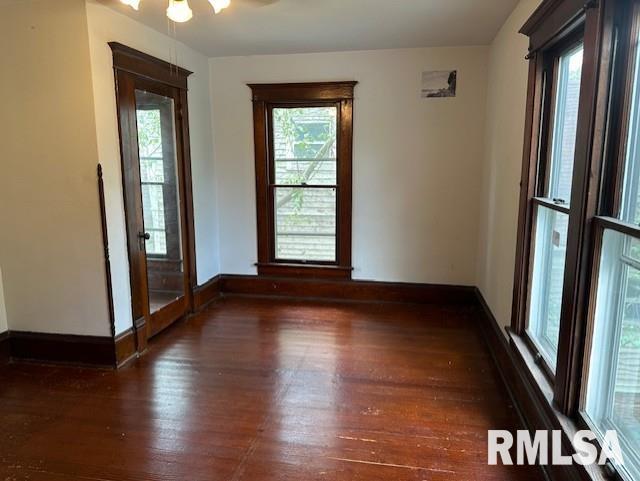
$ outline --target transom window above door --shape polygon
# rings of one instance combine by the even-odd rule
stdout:
[[[285,84],[253,85],[255,152],[256,156],[258,235],[258,269],[261,274],[274,275],[308,275],[349,278],[351,270],[351,170],[353,81],[321,84]]]

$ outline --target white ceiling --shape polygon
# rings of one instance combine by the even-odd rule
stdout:
[[[207,0],[188,0],[195,16],[190,22],[177,25],[177,39],[210,57],[242,55],[274,54],[439,46],[488,45],[519,0],[232,0],[232,6],[216,16]],[[168,29],[165,13],[168,0],[142,0],[138,13],[116,0],[98,0],[110,7],[159,31],[167,33]]]

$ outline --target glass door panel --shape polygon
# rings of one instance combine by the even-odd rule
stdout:
[[[145,245],[148,283],[149,304],[151,315],[185,294],[184,269],[182,241],[176,148],[174,99],[136,89],[135,93],[140,173],[144,226],[144,231],[141,235],[141,240]]]

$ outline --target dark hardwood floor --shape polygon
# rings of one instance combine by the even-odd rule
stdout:
[[[513,429],[517,420],[475,323],[473,308],[419,305],[336,303],[229,297],[221,299],[203,314],[175,326],[151,342],[148,354],[118,372],[20,363],[0,367],[0,480],[218,481],[334,480],[412,480],[509,481],[542,479],[536,468],[486,466],[487,429]]]

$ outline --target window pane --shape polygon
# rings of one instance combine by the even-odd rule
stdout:
[[[615,429],[621,442],[625,467],[633,479],[640,479],[640,379],[640,243],[626,235],[607,230],[604,235],[599,273],[595,320],[587,392],[586,413],[597,428],[603,433],[607,430]]]
[[[336,145],[337,107],[311,107],[309,108],[273,108],[273,123],[275,178],[276,184],[295,185],[336,185]]]
[[[161,255],[167,255],[166,237],[166,233],[163,229],[162,231],[157,230],[147,229],[146,232],[150,234],[150,239],[146,241],[146,251],[148,254]]]
[[[165,214],[163,190],[163,186],[154,184],[142,184],[144,226],[147,233],[151,234],[151,238],[146,242],[146,249],[147,253],[157,255],[167,255],[166,246],[165,219]]]
[[[570,200],[576,137],[583,54],[583,46],[581,45],[560,57],[558,67],[553,126],[553,134],[551,148],[551,159],[549,197],[561,199],[568,203]]]
[[[150,237],[145,243],[146,255],[169,257],[176,266],[180,266],[182,258],[177,166],[175,130],[174,120],[175,116],[173,99],[150,92],[135,90],[138,149],[142,200],[144,230]],[[167,279],[168,274],[151,259],[147,259],[147,271],[150,279]],[[166,288],[170,283],[162,281],[156,284],[149,282],[150,294]]]
[[[640,220],[640,150],[639,146],[640,138],[640,95],[639,91],[640,81],[640,73],[638,67],[640,56],[640,49],[637,49],[635,64],[635,68],[633,85],[631,93],[632,97],[630,115],[628,127],[629,131],[626,149],[626,163],[625,176],[621,214],[621,219],[630,222],[638,224]]]
[[[143,109],[141,108],[136,110],[137,120],[139,151],[140,157],[162,157],[162,142],[161,129],[160,110],[157,108]]]
[[[143,226],[147,239],[144,243],[145,247],[147,278],[148,302],[151,313],[157,312],[185,294],[185,277],[183,258],[181,220],[181,206],[177,152],[179,148],[176,137],[176,115],[174,98],[136,88],[135,93],[139,163],[142,196]]]
[[[336,191],[332,188],[301,188],[276,188],[274,197],[276,218],[275,254],[277,260],[318,261],[336,261]]]
[[[555,370],[558,342],[567,240],[568,220],[568,215],[556,211],[545,207],[537,207],[537,223],[534,248],[534,258],[530,308],[529,315],[529,333],[547,362]]]
[[[142,110],[137,110],[137,119],[141,182],[164,182],[162,141],[160,113],[159,109],[146,109]]]

